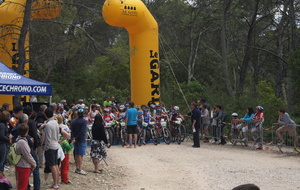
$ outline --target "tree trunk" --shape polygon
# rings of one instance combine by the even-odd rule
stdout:
[[[24,13],[23,24],[21,28],[19,37],[18,42],[18,48],[19,58],[18,62],[17,73],[24,75],[24,68],[26,61],[27,63],[26,56],[26,49],[25,45],[26,37],[27,35],[30,22],[31,10],[32,4],[32,0],[27,0],[25,6]],[[14,105],[20,104],[21,100],[21,95],[16,95],[14,98]]]
[[[243,92],[245,83],[245,81],[247,74],[248,66],[251,58],[252,50],[251,45],[252,47],[253,36],[254,28],[257,16],[257,13],[259,4],[259,0],[256,0],[254,1],[253,12],[249,26],[246,43],[244,49],[244,56],[243,61],[240,72],[239,86],[238,89],[238,96],[241,96]]]
[[[289,51],[292,52],[296,50],[296,32],[295,34],[296,28],[296,22],[294,6],[294,0],[289,0],[289,4],[290,28],[290,44]],[[292,70],[288,69],[287,74],[287,84],[288,88],[287,93],[287,103],[288,111],[289,113],[293,113],[294,101],[293,102],[294,97],[294,93],[295,93],[293,81],[291,78],[291,71]]]
[[[225,0],[223,4],[223,8],[224,8],[222,21],[221,26],[221,39],[222,57],[222,61],[224,72],[223,70],[224,78],[225,82],[227,91],[231,97],[235,97],[236,94],[232,88],[232,86],[230,80],[228,65],[227,52],[226,34],[227,20],[227,13],[231,3],[231,0]]]
[[[289,1],[288,3],[288,1],[284,3],[283,7],[282,16],[280,21],[278,25],[277,31],[278,35],[277,40],[277,56],[278,62],[277,60],[278,66],[278,71],[276,79],[276,86],[275,93],[276,97],[280,97],[281,94],[283,89],[282,88],[283,85],[281,84],[283,83],[286,76],[287,66],[285,62],[283,60],[284,48],[284,44],[285,30],[287,18],[287,10]]]

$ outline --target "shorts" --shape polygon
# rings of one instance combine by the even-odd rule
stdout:
[[[280,133],[283,132],[288,131],[289,135],[289,136],[294,137],[296,136],[296,125],[284,125],[282,126],[275,131]]]
[[[242,132],[247,132],[248,130],[248,126],[246,126],[242,128]]]
[[[51,170],[49,166],[45,166],[44,171],[44,173],[51,173]],[[60,168],[60,159],[57,160],[58,164],[57,164]]]
[[[81,143],[75,142],[74,145],[74,154],[77,155],[86,155],[86,143]]]
[[[58,148],[57,150],[53,150],[49,149],[50,150],[45,151],[44,156],[45,154],[45,165],[49,167],[53,166],[58,165]]]
[[[127,133],[130,134],[137,134],[138,133],[137,126],[138,125],[128,125],[127,128]]]

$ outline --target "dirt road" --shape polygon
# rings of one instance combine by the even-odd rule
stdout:
[[[200,148],[191,148],[191,142],[185,142],[180,145],[174,144],[167,145],[163,142],[157,146],[150,144],[136,148],[124,148],[120,146],[112,146],[108,151],[107,163],[110,165],[105,167],[102,161],[101,168],[105,169],[103,174],[97,174],[93,173],[93,165],[88,155],[84,157],[84,170],[88,172],[87,176],[80,175],[75,173],[75,165],[71,164],[69,175],[72,185],[61,185],[61,190],[84,190],[82,189],[97,190],[169,190],[229,190],[238,185],[248,183],[253,183],[259,186],[263,190],[289,190],[300,189],[300,183],[297,182],[300,178],[300,154],[296,153],[284,154],[280,154],[273,151],[252,151],[248,148],[244,148],[240,146],[232,147],[228,145],[223,146],[219,145],[206,144],[202,144]],[[5,173],[15,187],[14,172],[14,167]],[[42,185],[42,189],[48,189],[49,185]],[[43,169],[40,169],[41,177],[43,182]],[[52,184],[52,177],[49,175],[49,184]],[[74,162],[71,155],[71,162]]]
[[[247,148],[213,145],[206,144],[197,149],[191,147],[191,143],[187,142],[180,145],[175,144],[167,145],[163,143],[157,146],[151,144],[141,147],[129,149],[118,146],[112,147],[109,151],[109,164],[114,167],[118,166],[122,166],[122,171],[125,175],[122,184],[122,189],[139,190],[143,189],[147,190],[174,189],[202,189],[200,190],[230,189],[241,184],[249,183],[253,183],[257,185],[263,190],[300,189],[300,184],[297,182],[300,177],[300,157],[296,153],[289,156],[286,154],[279,154],[273,151],[252,151]]]

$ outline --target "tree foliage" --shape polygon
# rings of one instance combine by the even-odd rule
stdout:
[[[293,115],[298,116],[300,112],[299,100],[295,98],[300,95],[299,77],[300,47],[300,2],[292,0],[281,0],[271,1],[257,0],[253,1],[235,0],[218,1],[206,0],[195,0],[191,1],[179,0],[143,0],[159,24],[160,40],[161,89],[162,100],[167,106],[177,104],[187,111],[187,103],[204,97],[211,105],[222,104],[227,112],[238,112],[243,115],[246,107],[260,105],[265,107],[266,117],[270,117],[268,123],[276,122],[278,108],[288,108]],[[92,97],[103,100],[105,96],[112,95],[123,101],[130,93],[130,75],[128,37],[125,29],[108,26],[104,21],[101,15],[103,1],[65,0],[60,17],[52,21],[40,20],[31,22],[30,38],[31,42],[31,76],[36,79],[52,83],[55,91],[54,100],[66,99],[72,103],[81,97],[88,100]]]

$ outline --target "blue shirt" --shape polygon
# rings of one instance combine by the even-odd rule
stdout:
[[[252,121],[253,116],[254,118],[254,113],[250,114],[252,115],[246,114],[242,119],[245,121]]]
[[[128,119],[127,120],[127,125],[137,125],[137,117],[138,113],[137,109],[133,108],[129,108],[129,110],[128,108],[125,115]]]
[[[80,117],[76,119],[72,122],[72,127],[71,138],[75,138],[76,142],[81,143],[85,143],[86,135],[86,131],[87,129],[86,124],[86,120],[83,119],[83,117]]]
[[[144,120],[144,122],[149,123],[150,121],[151,116],[148,112],[147,114],[143,114]]]

